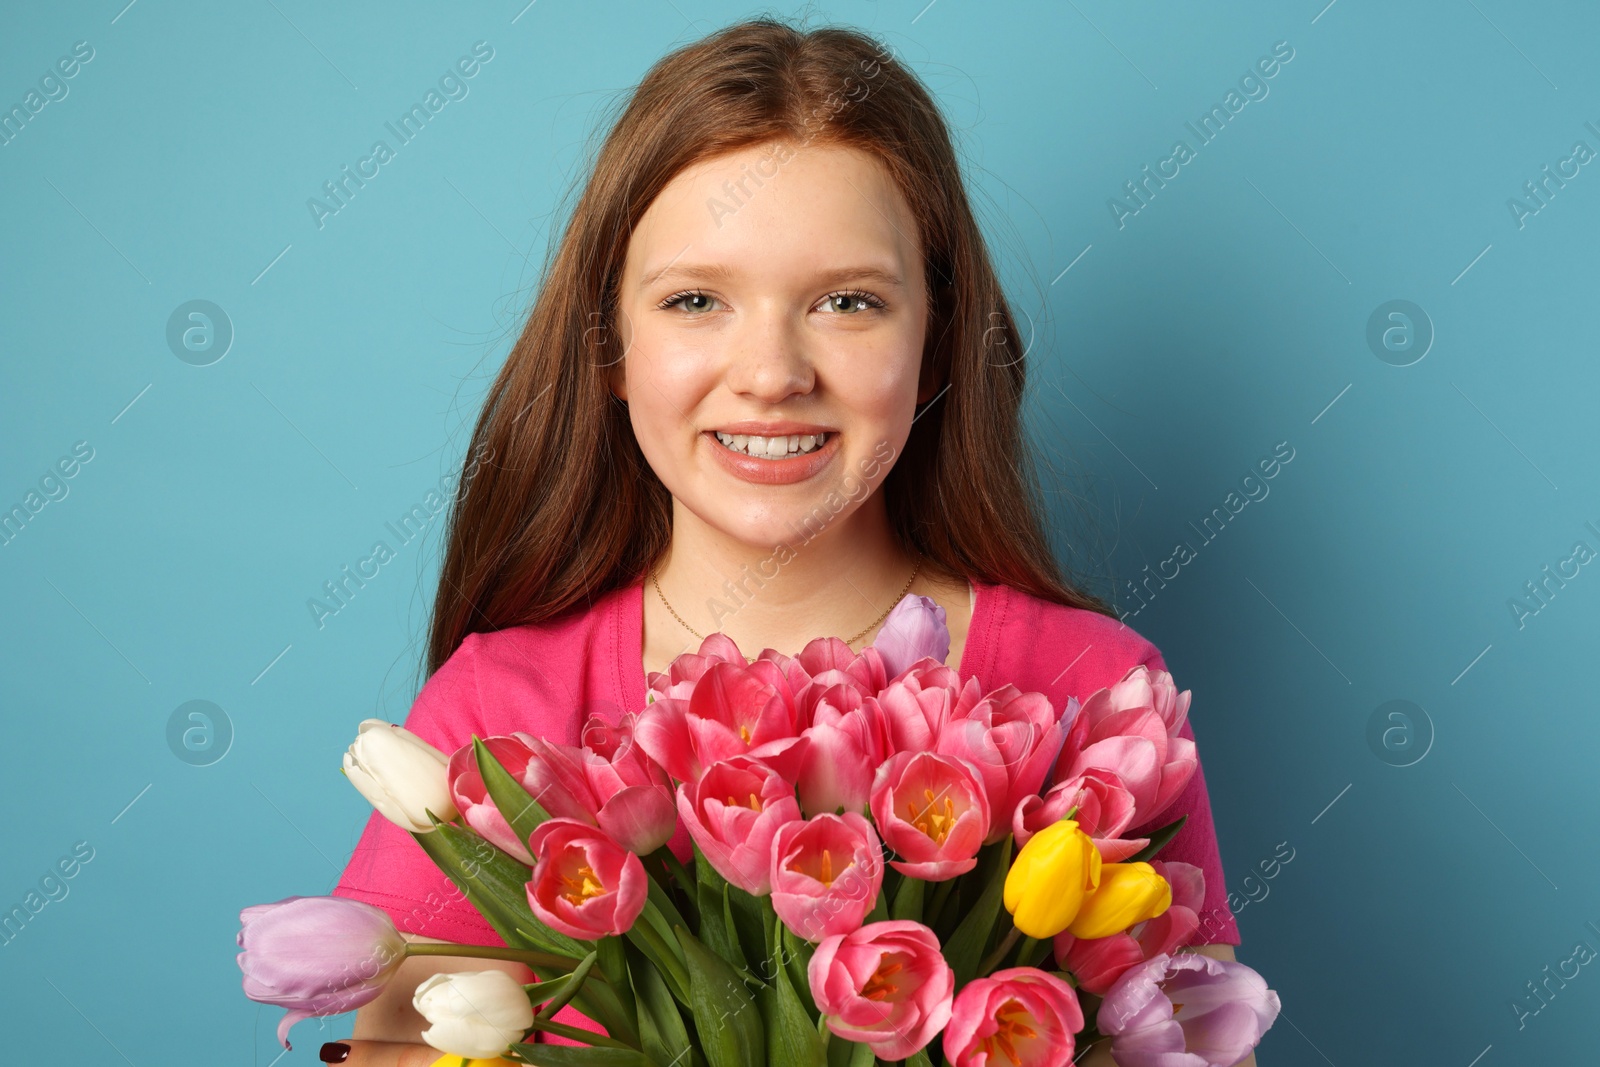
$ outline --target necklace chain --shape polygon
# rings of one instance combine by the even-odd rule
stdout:
[[[921,561],[919,560],[914,567],[912,572],[905,585],[888,608],[870,624],[844,643],[852,645],[881,623],[906,594],[920,571]],[[665,597],[654,572],[649,576],[660,599],[669,612],[681,625],[697,638],[704,640],[705,636],[692,628],[672,607]]]

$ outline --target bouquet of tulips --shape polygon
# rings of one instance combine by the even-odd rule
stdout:
[[[405,827],[499,934],[505,948],[405,942],[382,910],[342,897],[297,897],[243,911],[239,958],[247,996],[290,1008],[278,1036],[299,1018],[348,1011],[375,998],[407,954],[487,956],[523,961],[539,980],[525,987],[503,970],[436,974],[418,987],[412,1002],[430,1024],[421,1037],[445,1053],[559,1067],[864,1067],[900,1060],[917,1067],[1066,1067],[1089,1042],[1105,1039],[1123,1067],[1227,1067],[1247,1057],[1278,1014],[1278,997],[1250,967],[1178,950],[1196,935],[1205,886],[1198,867],[1152,859],[1184,819],[1138,839],[1120,836],[1161,814],[1195,770],[1194,742],[1178,736],[1190,703],[1167,673],[1136,666],[1114,685],[1056,709],[1044,695],[1007,685],[986,693],[945,664],[950,643],[942,609],[924,597],[906,596],[859,655],[837,638],[816,638],[793,658],[767,648],[752,663],[720,632],[650,677],[646,706],[618,723],[588,722],[577,747],[522,734],[476,739],[448,757],[400,727],[368,719],[343,761],[346,775],[383,815]],[[554,1020],[568,1004],[605,1033]],[[534,1040],[540,1031],[582,1046]]]

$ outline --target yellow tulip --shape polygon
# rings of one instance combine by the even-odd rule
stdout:
[[[502,1058],[486,1059],[471,1059],[448,1054],[433,1062],[429,1067],[517,1067],[516,1061],[507,1060]]]
[[[1102,866],[1100,853],[1090,837],[1080,830],[1075,820],[1068,819],[1057,822],[1034,835],[1018,853],[1004,884],[1003,901],[1018,930],[1037,940],[1052,938],[1074,920],[1086,896],[1099,886]]]
[[[1099,885],[1083,902],[1076,915],[1066,927],[1067,932],[1080,939],[1097,939],[1123,932],[1138,923],[1162,915],[1171,904],[1171,885],[1146,862],[1128,863],[1104,863],[1101,868]]]

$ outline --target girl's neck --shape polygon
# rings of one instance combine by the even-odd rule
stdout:
[[[870,641],[883,616],[905,593],[928,596],[945,607],[954,638],[958,623],[963,635],[970,616],[970,588],[964,579],[947,574],[930,561],[906,553],[883,522],[870,522],[871,512],[863,505],[847,528],[825,529],[811,538],[764,550],[724,538],[693,520],[675,523],[673,541],[644,583],[644,656],[647,670],[659,670],[677,654],[698,648],[702,639],[684,627],[685,622],[702,636],[719,630],[734,640],[749,658],[768,647],[792,654],[818,634],[834,634],[846,639],[862,634],[850,644],[857,651]],[[906,588],[915,567],[916,580]]]

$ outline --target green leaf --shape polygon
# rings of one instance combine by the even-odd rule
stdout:
[[[542,1067],[660,1067],[654,1061],[634,1050],[603,1047],[566,1046],[525,1042],[512,1044],[512,1049],[527,1062]]]
[[[615,994],[622,1010],[633,1024],[634,1032],[638,1027],[638,1010],[632,990],[624,937],[608,936],[600,939],[596,944],[595,955],[609,990]]]
[[[704,944],[723,958],[736,965],[742,962],[742,955],[732,921],[730,906],[726,898],[727,886],[724,882],[721,892],[702,882],[697,885],[699,909],[702,921],[698,930]]]
[[[438,867],[465,892],[469,900],[509,946],[535,948],[579,959],[589,951],[575,940],[548,928],[533,915],[527,900],[526,885],[532,875],[530,869],[477,835],[448,823],[438,822],[432,832],[416,833],[412,835]]]
[[[686,1051],[692,1048],[687,1030],[677,1004],[660,973],[646,961],[641,959],[630,970],[639,1010],[641,1046],[645,1053],[659,1064],[680,1064]]]
[[[788,970],[790,983],[799,995],[809,1014],[816,1017],[817,1011],[811,992],[808,969],[810,961],[814,953],[814,947],[785,927],[781,932],[784,964]]]
[[[914,1053],[904,1061],[905,1067],[932,1067],[931,1061],[925,1049],[921,1049]]]
[[[982,872],[981,883],[983,887],[973,904],[944,945],[944,956],[954,972],[957,989],[975,977],[1001,907],[1005,877],[1009,873],[1012,838],[1008,836],[1000,842],[986,848],[975,873]]]
[[[770,941],[770,920],[775,914],[771,909],[770,898],[758,898],[739,888],[730,884],[726,893],[733,926],[743,951],[741,961],[775,959],[774,947]]]
[[[531,796],[519,781],[503,768],[483,741],[474,734],[473,743],[475,759],[489,797],[525,846],[534,828],[551,817],[549,813]]]
[[[571,973],[549,981],[542,981],[526,988],[531,1003],[536,1006],[543,1003],[544,1007],[539,1009],[536,1017],[546,1019],[550,1018],[570,1001],[582,988],[598,958],[597,952],[590,952]]]
[[[710,1067],[765,1067],[765,1031],[759,1008],[741,976],[728,962],[710,950],[684,928],[675,931],[683,949],[689,976],[690,1004],[703,1051]]]
[[[827,1067],[828,1061],[825,1047],[814,1020],[791,984],[785,967],[777,965],[773,981],[759,990],[757,995],[765,1025],[767,1044],[767,1063],[782,1064],[786,1067]]]
[[[1147,861],[1174,837],[1187,819],[1187,813],[1171,823],[1156,830],[1149,835],[1150,840],[1147,846],[1125,860],[1121,861],[1127,863]]]
[[[847,1062],[849,1067],[873,1067],[876,1060],[870,1045],[843,1042],[850,1047],[850,1054]]]
[[[922,921],[925,882],[917,878],[906,876],[895,892],[889,912],[891,919],[900,920]]]

